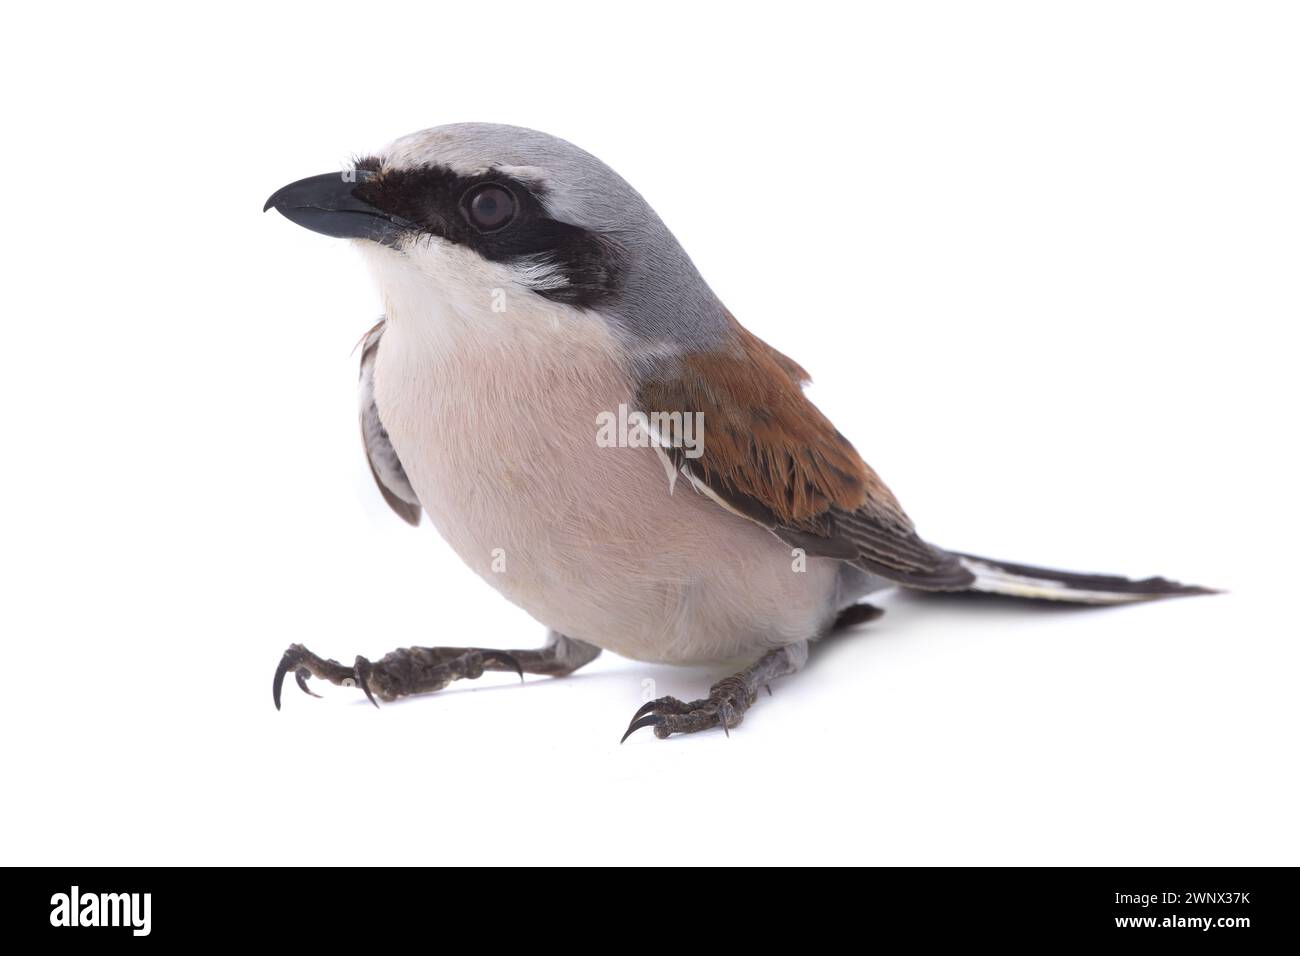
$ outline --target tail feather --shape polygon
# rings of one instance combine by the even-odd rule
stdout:
[[[1172,597],[1215,594],[1215,590],[1154,577],[1137,580],[1111,575],[1075,573],[1027,565],[1023,565],[965,554],[957,554],[960,561],[976,578],[969,590],[1024,598],[1088,604],[1123,604]]]

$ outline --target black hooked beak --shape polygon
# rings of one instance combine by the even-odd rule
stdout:
[[[287,185],[276,191],[265,203],[264,212],[273,207],[289,220],[310,230],[333,237],[367,239],[391,245],[406,231],[417,227],[358,198],[355,194],[356,187],[374,178],[374,173],[362,170],[312,176]]]

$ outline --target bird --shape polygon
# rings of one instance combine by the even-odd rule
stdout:
[[[592,153],[541,131],[500,124],[456,123],[412,133],[338,171],[301,179],[274,192],[264,205],[310,231],[354,242],[379,289],[384,315],[360,342],[360,422],[363,448],[379,492],[398,517],[415,526],[425,515],[467,566],[549,630],[541,648],[407,647],[346,665],[293,643],[281,657],[272,682],[276,709],[287,673],[310,695],[309,677],[361,689],[371,703],[431,692],[492,670],[562,677],[607,651],[643,662],[739,667],[694,701],[660,696],[637,709],[621,738],[647,727],[659,738],[720,728],[729,736],[770,683],[801,670],[815,641],[884,613],[863,598],[892,586],[922,592],[982,592],[1032,600],[1107,605],[1216,592],[1170,580],[1060,571],[946,550],[924,539],[887,485],[804,393],[806,370],[744,327],[719,300],[664,222],[633,187]]]

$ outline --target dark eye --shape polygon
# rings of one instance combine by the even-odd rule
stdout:
[[[472,225],[479,230],[485,232],[494,231],[502,228],[512,220],[516,211],[516,203],[514,197],[507,189],[495,184],[482,184],[470,190],[462,201],[465,214]]]

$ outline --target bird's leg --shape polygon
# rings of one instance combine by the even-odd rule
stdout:
[[[546,647],[539,649],[505,651],[483,648],[453,647],[420,647],[398,648],[374,663],[358,655],[352,667],[318,657],[300,644],[293,644],[285,652],[276,670],[273,685],[275,708],[280,709],[282,684],[287,673],[293,671],[299,687],[306,693],[316,696],[307,686],[307,677],[323,679],[342,686],[359,686],[375,706],[377,698],[388,701],[406,696],[437,691],[458,679],[476,679],[486,671],[509,671],[518,673],[521,679],[525,673],[559,676],[567,675],[593,660],[601,651],[595,646],[551,631]]]
[[[726,733],[741,723],[748,708],[754,703],[759,688],[765,687],[774,679],[794,673],[802,668],[808,657],[808,641],[800,641],[768,652],[747,668],[712,685],[708,698],[687,702],[671,697],[662,697],[645,704],[637,711],[624,735],[623,740],[642,727],[653,727],[656,737],[665,738],[674,733],[691,733],[721,725]]]
[[[848,629],[879,618],[885,614],[884,610],[868,603],[863,602],[851,605],[841,610],[832,625],[831,630],[835,632]]]

